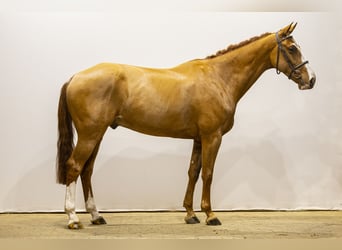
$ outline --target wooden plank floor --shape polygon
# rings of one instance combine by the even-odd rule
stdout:
[[[67,218],[66,214],[46,214],[42,213],[36,214],[0,214],[0,239],[121,239],[342,239],[342,211],[297,211],[295,212],[216,212],[223,225],[219,226],[208,226],[204,224],[205,218],[204,213],[197,213],[202,223],[194,225],[186,225],[183,220],[185,212],[155,212],[103,213],[103,217],[107,220],[107,225],[95,226],[90,224],[90,216],[83,213],[79,214],[80,219],[84,226],[84,229],[78,230],[70,230],[66,228]]]

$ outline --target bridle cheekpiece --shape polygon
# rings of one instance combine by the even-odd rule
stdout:
[[[291,70],[290,74],[288,77],[290,80],[293,74],[294,73],[298,73],[298,69],[302,67],[306,64],[310,62],[306,60],[306,61],[303,62],[296,66],[294,66],[289,58],[289,57],[282,44],[282,42],[288,39],[292,38],[292,36],[287,36],[283,38],[280,39],[277,31],[276,36],[278,47],[277,53],[276,72],[278,74],[282,73],[281,72],[279,69],[279,65],[280,51]],[[295,78],[301,78],[299,77],[301,76],[297,77]]]

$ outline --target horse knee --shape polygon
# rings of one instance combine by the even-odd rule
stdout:
[[[192,169],[188,171],[188,176],[190,180],[197,180],[199,176],[199,172],[196,170],[192,170]]]
[[[206,183],[210,185],[212,181],[213,177],[213,173],[208,171],[208,172],[203,173],[202,171],[202,180],[205,184]]]
[[[195,162],[192,161],[191,164],[192,164],[189,169],[188,171],[188,175],[189,179],[197,180],[199,177],[200,172],[201,168],[201,165],[199,163]]]

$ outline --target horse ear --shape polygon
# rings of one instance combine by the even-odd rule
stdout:
[[[279,35],[282,37],[286,37],[290,35],[293,31],[297,25],[297,23],[293,23],[292,21],[292,23],[286,26],[279,31]]]

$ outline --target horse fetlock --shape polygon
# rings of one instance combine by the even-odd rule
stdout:
[[[189,215],[189,213],[193,213],[193,206],[192,201],[188,201],[190,200],[186,198],[188,197],[186,197],[183,202],[183,206],[186,210],[188,213]]]
[[[69,216],[70,220],[74,220],[78,217],[77,216],[75,212],[75,205],[72,203],[68,201],[67,201],[65,205],[64,210],[68,216]]]
[[[202,201],[201,204],[201,210],[206,213],[209,218],[211,213],[212,213],[211,210],[211,205],[206,201]]]

